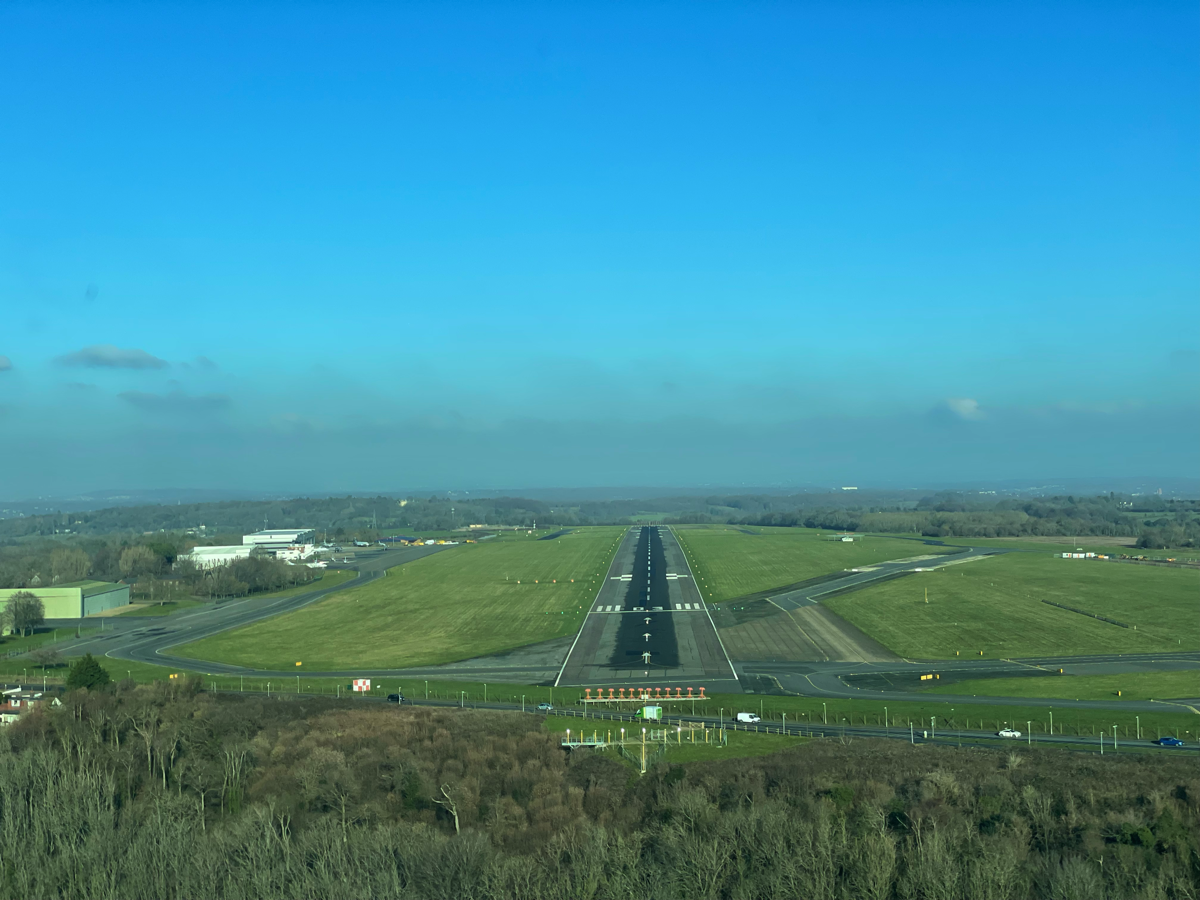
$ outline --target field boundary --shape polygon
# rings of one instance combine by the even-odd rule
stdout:
[[[1044,599],[1040,602],[1078,614],[1086,616],[1120,627],[1128,629],[1130,625],[1111,618],[1055,602]]]

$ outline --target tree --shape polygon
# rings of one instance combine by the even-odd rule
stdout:
[[[157,574],[163,564],[162,558],[148,547],[139,545],[127,548],[121,553],[119,565],[122,575],[132,577]]]
[[[36,665],[44,668],[57,667],[61,662],[61,655],[58,650],[53,647],[47,646],[43,646],[36,649],[29,654],[30,660]]]
[[[58,584],[79,581],[87,577],[90,567],[90,560],[88,554],[79,548],[63,548],[54,551],[51,555],[51,569],[54,583]]]
[[[105,686],[111,682],[111,678],[109,674],[93,656],[89,653],[73,663],[67,677],[66,686],[68,690],[83,688],[93,689]]]
[[[33,633],[34,629],[45,621],[45,610],[41,599],[31,592],[27,591],[20,591],[12,595],[4,611],[5,618],[14,632],[18,632],[23,636]]]

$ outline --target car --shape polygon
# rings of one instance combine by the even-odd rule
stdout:
[[[1154,740],[1153,743],[1163,747],[1180,747],[1184,746],[1184,742],[1177,738],[1171,736],[1167,736]]]
[[[394,703],[401,704],[405,702],[405,699],[403,695],[398,693],[394,693],[387,695],[387,701]]]
[[[1006,738],[1019,738],[1023,735],[1020,731],[1008,728],[1004,728],[997,732],[998,736]]]
[[[550,703],[546,702],[542,702],[537,705],[537,710],[546,712],[553,711],[554,707]]]

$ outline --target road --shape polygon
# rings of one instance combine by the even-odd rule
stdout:
[[[1021,739],[1002,738],[992,731],[940,728],[935,721],[923,728],[891,727],[819,723],[766,721],[756,724],[738,724],[734,719],[737,712],[752,711],[754,701],[747,696],[745,706],[721,710],[717,715],[701,715],[684,712],[677,715],[669,708],[664,710],[663,726],[698,724],[748,733],[790,735],[800,738],[848,740],[867,738],[898,740],[915,744],[934,744],[959,747],[974,746],[996,749],[1016,749],[1034,746],[1055,746],[1097,753],[1102,749],[1099,736],[1027,734],[1021,723],[1015,723],[1022,733]],[[607,727],[602,723],[631,723],[640,728],[649,723],[630,712],[615,712],[557,708],[548,713],[536,710],[533,705],[498,702],[406,699],[405,705],[448,708],[480,709],[517,712],[537,716],[555,715],[576,718],[580,723],[579,731],[586,733],[591,729],[603,732]],[[1138,751],[1168,753],[1199,753],[1200,745],[1193,741],[1181,748],[1162,748],[1150,742],[1149,729],[1145,729],[1142,739],[1119,738],[1114,751],[1111,735],[1104,736],[1103,749],[1105,753]],[[345,699],[346,705],[387,702],[380,698],[364,698]]]

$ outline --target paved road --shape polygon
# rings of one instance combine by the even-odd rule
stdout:
[[[682,710],[678,715],[670,708],[664,710],[663,727],[692,723],[725,728],[729,730],[763,734],[786,734],[798,737],[846,740],[857,738],[874,738],[896,740],[918,744],[990,747],[994,749],[1016,749],[1034,746],[1056,746],[1097,753],[1102,749],[1099,737],[1066,735],[1024,734],[1021,739],[1000,738],[995,732],[965,729],[948,730],[931,723],[931,727],[919,729],[895,726],[888,728],[866,725],[843,725],[823,723],[763,722],[756,725],[739,725],[733,720],[737,712],[753,711],[754,701],[748,697],[744,707],[726,709],[716,716],[693,714]],[[536,710],[531,702],[525,705],[510,703],[409,699],[404,705],[510,711],[543,717],[547,715],[572,717],[579,721],[579,731],[585,734],[593,730],[603,733],[611,726],[615,732],[624,723],[631,723],[638,727],[647,726],[646,721],[629,712],[585,711],[574,708],[559,708],[547,713]],[[1200,745],[1193,741],[1181,748],[1161,748],[1151,742],[1147,728],[1142,739],[1119,738],[1115,752],[1145,751],[1175,754],[1200,752]],[[349,704],[386,702],[381,699],[364,697],[344,701]],[[1110,734],[1104,738],[1103,749],[1106,754],[1114,752]],[[686,705],[676,708],[686,711]]]
[[[612,561],[607,576],[554,683],[616,687],[621,685],[704,686],[711,691],[740,691],[737,678],[694,581],[681,547],[667,528],[643,527],[628,530]]]

